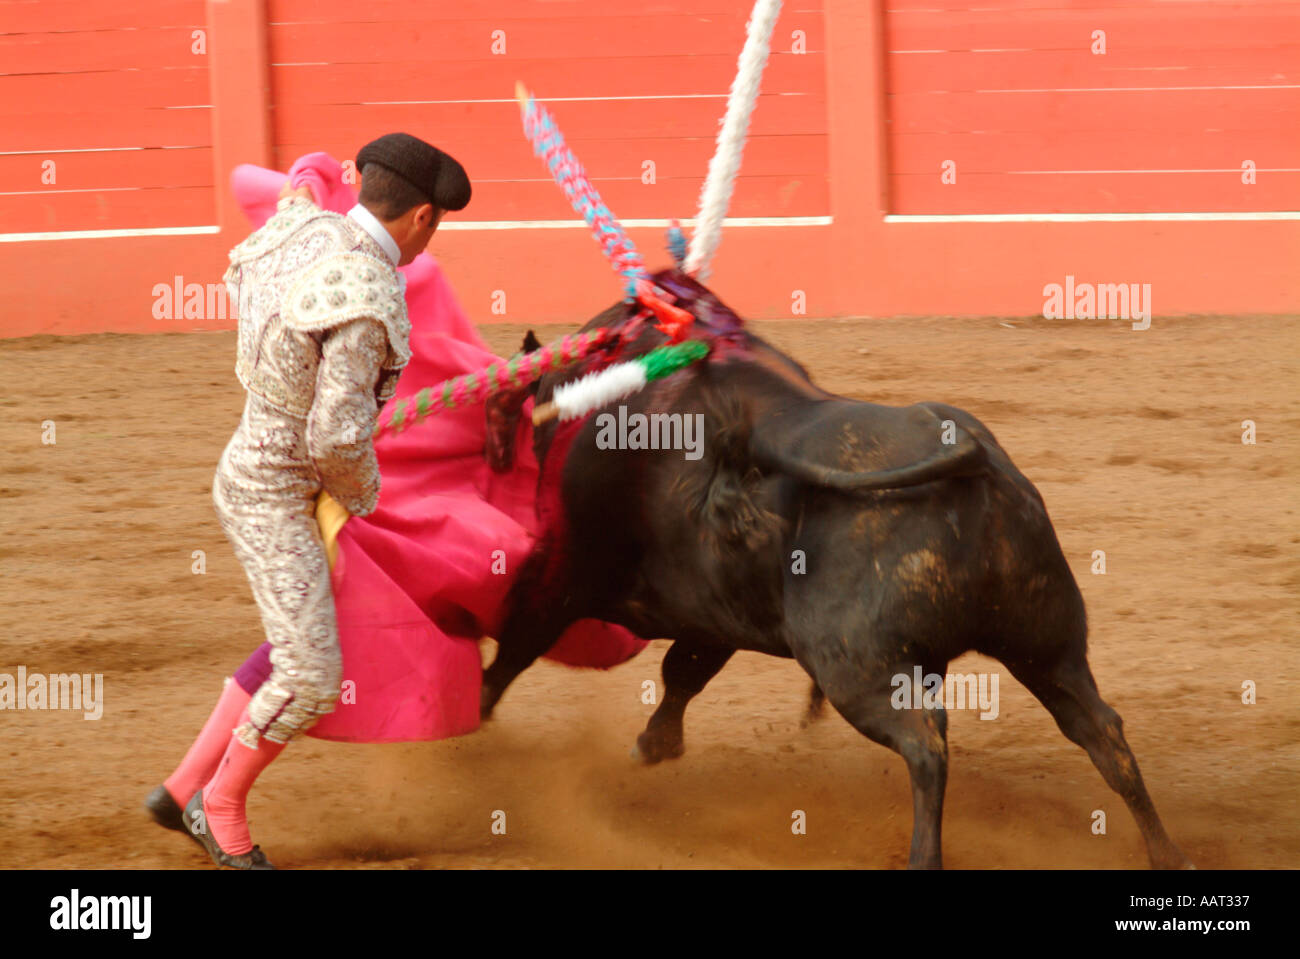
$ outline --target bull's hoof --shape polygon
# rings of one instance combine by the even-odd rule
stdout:
[[[1159,835],[1147,843],[1147,849],[1150,865],[1153,870],[1187,870],[1196,868],[1177,845],[1163,835]]]
[[[638,737],[630,753],[632,759],[644,765],[652,765],[664,760],[678,758],[684,753],[684,742],[680,739],[670,742],[658,736],[643,731]]]
[[[494,711],[508,686],[508,682],[500,687],[492,677],[491,670],[485,670],[483,674],[483,680],[480,687],[480,722],[486,722],[492,718]]]
[[[809,701],[800,723],[801,728],[806,729],[819,719],[823,714],[825,702],[825,695],[820,686],[814,681],[811,687]]]

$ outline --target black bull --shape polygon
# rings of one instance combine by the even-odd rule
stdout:
[[[933,402],[898,408],[847,400],[817,389],[799,364],[753,335],[707,290],[677,272],[655,277],[679,295],[715,343],[711,357],[622,401],[631,422],[635,413],[701,414],[705,427],[701,456],[692,460],[683,450],[599,448],[597,417],[537,429],[541,534],[512,591],[495,661],[484,673],[482,713],[486,719],[511,681],[578,619],[589,617],[620,624],[641,636],[674,640],[663,661],[664,697],[637,742],[638,755],[648,763],[682,755],[684,708],[739,648],[795,659],[814,680],[814,703],[823,695],[859,732],[899,753],[908,764],[913,796],[912,868],[941,866],[941,819],[947,773],[946,715],[941,703],[909,709],[898,677],[946,673],[949,661],[971,649],[998,659],[1044,704],[1068,738],[1085,749],[1109,786],[1122,796],[1142,831],[1153,867],[1190,866],[1163,828],[1114,710],[1101,699],[1086,659],[1086,609],[1040,497],[983,424],[962,410]],[[509,460],[508,440],[522,395],[491,404],[489,458]],[[618,305],[585,327],[620,325],[631,311]],[[632,355],[663,342],[664,336],[650,328],[633,342]],[[580,369],[542,379],[538,403]]]

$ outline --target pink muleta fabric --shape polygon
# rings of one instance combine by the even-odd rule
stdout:
[[[506,474],[493,473],[484,459],[485,427],[482,405],[442,412],[401,433],[382,435],[375,443],[383,484],[378,508],[370,517],[350,517],[338,537],[339,557],[332,574],[345,680],[354,683],[355,703],[347,692],[333,713],[320,720],[308,734],[323,739],[359,742],[430,740],[465,734],[477,728],[481,674],[478,639],[499,627],[512,580],[531,549],[536,528],[535,501],[538,465],[532,451],[529,401],[518,438],[515,467]],[[397,398],[496,361],[457,300],[435,259],[426,252],[400,271],[406,275],[412,358],[397,386]],[[566,665],[607,668],[630,659],[647,644],[622,628],[590,619],[573,624],[547,656]],[[318,207],[344,213],[356,203],[356,193],[342,178],[342,165],[325,153],[311,153],[296,160],[287,176],[294,186],[309,186]],[[234,194],[255,228],[273,215],[286,174],[242,164],[231,173]],[[505,574],[492,574],[494,557],[504,562]]]

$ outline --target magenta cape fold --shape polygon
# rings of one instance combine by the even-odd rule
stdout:
[[[526,405],[512,471],[495,474],[485,462],[485,409],[478,404],[438,414],[398,434],[383,433],[375,444],[383,484],[379,504],[371,516],[349,518],[338,536],[339,553],[332,577],[343,662],[344,692],[334,712],[322,718],[308,734],[323,739],[359,742],[430,740],[465,734],[477,728],[481,671],[478,638],[492,634],[504,616],[503,604],[514,578],[532,546],[536,525],[535,498],[538,473]],[[397,398],[498,361],[480,338],[433,257],[425,253],[400,271],[405,275],[412,357],[397,386]],[[568,665],[607,668],[633,657],[647,644],[621,627],[585,619],[572,625],[547,656]],[[288,176],[295,186],[309,185],[320,207],[344,213],[355,203],[356,192],[342,181],[342,165],[322,152],[297,159]],[[286,174],[242,164],[231,173],[234,195],[255,227],[272,216]]]

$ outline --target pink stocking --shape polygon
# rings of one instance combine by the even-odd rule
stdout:
[[[228,736],[226,748],[216,772],[203,791],[203,803],[207,827],[221,849],[232,856],[250,852],[253,846],[249,832],[246,815],[246,802],[248,794],[256,778],[283,750],[285,744],[273,743],[261,738],[257,749],[251,749],[233,736]]]
[[[177,806],[184,808],[196,791],[206,784],[215,772],[241,714],[252,697],[232,678],[227,683],[219,700],[195,741],[175,771],[163,783]]]

